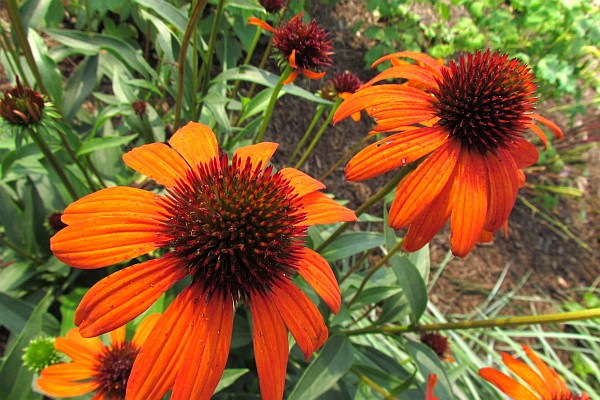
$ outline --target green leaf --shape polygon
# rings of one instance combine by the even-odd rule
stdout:
[[[380,301],[384,300],[398,294],[402,292],[402,288],[394,286],[390,287],[382,286],[378,286],[369,288],[361,292],[359,296],[355,302],[355,304],[361,304],[361,305],[377,303]]]
[[[396,274],[398,283],[403,290],[412,312],[410,318],[413,324],[419,320],[426,308],[428,299],[427,287],[418,270],[413,263],[409,260],[407,256],[401,256],[399,260],[395,262],[392,262],[392,267],[395,274]]]
[[[131,135],[123,137],[119,136],[115,136],[96,138],[92,138],[83,143],[77,153],[77,156],[81,156],[98,150],[112,148],[122,146],[127,144],[133,140],[138,136],[136,135]]]
[[[341,335],[334,335],[327,341],[318,357],[314,358],[310,364],[306,369],[289,395],[288,400],[309,400],[317,398],[335,385],[337,381],[343,377],[351,367],[353,362],[353,349],[351,344],[345,336]]]
[[[367,231],[363,232],[346,232],[333,241],[321,254],[326,260],[331,261],[342,259],[379,246],[383,245],[384,239],[380,232],[374,232]]]
[[[0,292],[0,325],[4,326],[14,334],[18,334],[24,329],[28,319],[34,310],[34,305],[19,299],[17,299],[4,293]],[[41,328],[46,334],[53,334],[57,332],[59,328],[59,322],[51,314],[43,313],[43,325]]]
[[[214,393],[217,393],[231,385],[238,379],[250,370],[246,368],[228,368],[230,369],[225,369],[222,375],[218,385]]]
[[[85,99],[90,95],[96,84],[96,75],[98,67],[98,56],[93,56],[88,58],[78,65],[67,82],[64,93],[62,108],[62,113],[67,121],[71,121],[75,116]]]
[[[42,396],[33,392],[31,388],[31,383],[33,374],[23,365],[21,359],[23,350],[29,343],[33,339],[42,333],[43,317],[52,302],[53,298],[49,290],[34,309],[25,325],[23,330],[17,337],[15,341],[7,353],[4,360],[0,366],[0,391],[5,399],[18,400],[41,399]]]
[[[133,0],[139,5],[153,11],[165,21],[173,26],[182,34],[185,32],[189,18],[181,11],[166,1],[160,0]]]
[[[50,56],[43,40],[36,32],[30,29],[28,32],[28,40],[31,46],[33,56],[40,73],[43,83],[55,105],[59,108],[62,100],[62,77],[56,63]]]
[[[439,358],[435,352],[425,345],[421,343],[412,341],[407,341],[406,345],[406,349],[412,358],[424,379],[427,380],[430,374],[435,374],[437,377],[437,384],[434,390],[434,394],[441,400],[450,400],[454,399],[452,392],[452,387],[445,370]]]
[[[18,288],[22,284],[37,274],[37,272],[30,264],[23,262],[16,262],[11,264],[9,268],[4,268],[0,269],[0,292],[7,293]]]
[[[274,87],[277,83],[280,77],[267,71],[251,66],[243,66],[245,67],[233,68],[225,71],[214,78],[214,81],[237,80],[253,82],[268,87]],[[297,96],[316,103],[328,104],[332,104],[332,102],[319,97],[314,94],[303,89],[293,84],[287,84],[282,88],[282,92]]]

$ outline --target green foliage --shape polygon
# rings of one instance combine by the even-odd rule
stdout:
[[[437,58],[447,58],[464,51],[473,51],[485,48],[502,51],[519,58],[533,66],[542,96],[558,99],[565,95],[571,95],[578,99],[587,88],[600,88],[598,46],[600,42],[600,9],[597,3],[580,0],[522,1],[480,0],[476,1],[454,0],[449,4],[437,1],[425,0],[414,2],[407,0],[369,0],[366,6],[377,21],[377,25],[368,25],[364,22],[355,27],[367,38],[375,42],[364,57],[368,66],[382,55],[404,50],[423,51]]]

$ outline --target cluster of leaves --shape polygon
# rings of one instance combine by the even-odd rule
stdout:
[[[437,1],[423,0],[418,2],[428,13],[416,11],[412,0],[369,0],[366,5],[377,21],[373,26],[363,22],[354,27],[366,37],[376,41],[364,57],[368,65],[385,54],[401,50],[425,51],[435,57],[446,58],[460,52],[486,48],[500,50],[535,66],[535,72],[542,96],[558,98],[568,94],[579,100],[587,88],[593,88],[600,93],[600,47],[600,6],[596,3],[583,0],[537,0],[533,1],[515,0],[481,0],[475,1],[453,0],[449,3]],[[573,112],[584,112],[584,108],[580,105]],[[433,18],[422,16],[433,13]]]

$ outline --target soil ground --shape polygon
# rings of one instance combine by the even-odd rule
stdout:
[[[517,289],[517,298],[527,299],[522,302],[516,301],[506,313],[518,313],[522,307],[527,314],[552,311],[550,300],[578,299],[583,289],[599,285],[600,245],[600,150],[597,146],[585,154],[585,166],[569,166],[565,171],[584,192],[581,198],[561,198],[557,207],[542,211],[563,224],[590,248],[586,249],[518,200],[509,219],[509,235],[506,239],[498,232],[493,244],[479,245],[464,259],[453,258],[445,267],[432,289],[431,299],[442,311],[452,314],[472,313],[487,297],[499,280],[496,297]],[[357,74],[366,82],[376,73],[364,69],[363,57],[368,44],[352,31],[352,26],[367,14],[362,1],[344,0],[330,8],[317,1],[312,1],[314,19],[331,33],[335,52],[332,72],[348,70]],[[299,98],[286,96],[278,102],[265,139],[281,143],[274,163],[285,163],[310,123],[315,111],[315,105]],[[326,171],[356,143],[364,137],[375,124],[363,115],[363,119],[357,124],[349,118],[328,129],[301,169],[317,178]],[[343,170],[345,163],[324,180],[328,190],[339,199],[347,199],[351,208],[358,207],[390,178],[391,174],[362,182],[346,182]],[[578,128],[570,128],[566,119],[559,114],[545,114],[543,102],[538,108],[538,112],[558,122],[566,133],[564,143],[557,145],[567,148],[578,140],[598,141],[600,132],[588,130],[581,126],[599,116],[593,114],[577,124]],[[433,275],[448,254],[449,244],[449,233],[447,228],[431,242],[432,266]],[[314,92],[322,82],[300,80],[295,83]],[[528,183],[547,173],[538,167],[528,172]],[[530,190],[524,189],[520,193],[526,200],[538,204],[537,199]],[[372,213],[381,215],[381,206]],[[323,114],[320,123],[326,118]]]

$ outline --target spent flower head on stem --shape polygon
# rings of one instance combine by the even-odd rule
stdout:
[[[329,33],[320,27],[315,21],[310,21],[307,25],[303,20],[303,11],[276,29],[265,22],[253,17],[248,19],[249,23],[260,27],[273,33],[273,44],[283,60],[293,68],[293,72],[290,75],[284,82],[284,84],[291,83],[296,77],[299,71],[308,78],[313,79],[320,79],[325,75],[324,68],[332,64],[332,60],[330,57],[333,53],[332,41],[329,37]]]
[[[25,125],[36,124],[42,119],[45,102],[43,96],[39,93],[28,87],[24,87],[21,83],[19,78],[17,77],[16,85],[5,91],[3,97],[0,101],[0,116],[8,123],[14,125]]]

